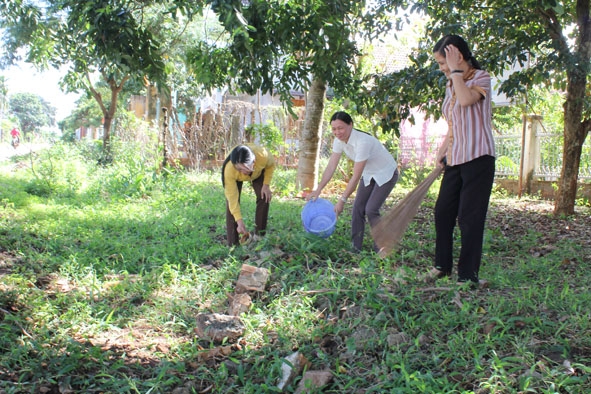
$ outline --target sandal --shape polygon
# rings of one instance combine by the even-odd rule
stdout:
[[[424,281],[431,282],[444,277],[448,276],[448,274],[443,271],[438,269],[438,268],[433,267],[430,271],[425,274],[423,278]]]

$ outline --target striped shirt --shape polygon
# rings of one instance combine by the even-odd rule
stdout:
[[[483,70],[473,70],[465,76],[466,86],[482,94],[482,99],[467,107],[462,107],[456,100],[454,89],[451,79],[447,84],[445,97],[442,109],[449,126],[449,143],[447,153],[447,164],[451,166],[463,164],[485,155],[495,156],[495,149],[492,128],[492,118],[491,79],[489,73]]]

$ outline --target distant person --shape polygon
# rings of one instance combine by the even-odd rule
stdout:
[[[227,242],[229,247],[240,243],[239,234],[247,235],[249,233],[244,222],[240,207],[240,199],[243,181],[251,181],[256,197],[255,225],[254,234],[263,236],[267,227],[268,214],[272,195],[270,184],[275,168],[275,161],[272,155],[263,147],[251,143],[236,146],[225,160],[222,167],[222,182],[226,199],[226,220]]]
[[[312,191],[306,198],[313,200],[319,197],[322,191],[330,181],[337,167],[343,152],[354,162],[353,173],[346,187],[335,206],[335,213],[339,216],[350,196],[357,190],[352,209],[351,232],[353,252],[361,252],[364,238],[366,220],[366,216],[371,227],[375,226],[380,218],[380,210],[382,206],[398,180],[398,172],[396,160],[377,138],[354,128],[352,118],[348,113],[340,111],[333,114],[330,121],[334,138],[332,152],[317,189]],[[378,252],[377,245],[373,244],[374,251]]]
[[[14,127],[11,131],[10,133],[12,138],[11,145],[15,148],[17,148],[19,146],[20,142],[20,130],[19,132],[18,128]]]
[[[438,161],[445,169],[434,211],[436,235],[435,265],[428,277],[437,278],[451,275],[453,264],[454,230],[457,220],[461,235],[461,247],[458,262],[458,282],[469,282],[475,286],[486,286],[486,281],[479,280],[485,222],[495,173],[495,149],[492,131],[491,78],[488,72],[484,71],[474,57],[464,39],[456,35],[446,35],[435,44],[433,57],[448,80],[442,110],[449,125],[448,133],[438,155]]]

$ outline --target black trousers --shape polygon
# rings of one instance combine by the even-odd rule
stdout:
[[[478,274],[481,263],[484,228],[495,172],[495,158],[487,155],[457,166],[446,166],[435,208],[436,248],[435,267],[447,274],[451,274],[453,266],[453,256],[454,230],[457,220],[461,235],[461,247],[458,265],[458,280],[478,282]]]
[[[259,177],[251,182],[256,196],[255,227],[254,233],[258,235],[264,235],[267,227],[268,216],[270,204],[263,199],[261,192],[263,186],[264,176],[264,170]],[[239,244],[239,234],[237,231],[237,223],[234,217],[230,212],[227,200],[226,201],[226,220],[227,242],[228,246],[237,245]],[[239,195],[239,204],[243,182],[237,182],[237,184]]]

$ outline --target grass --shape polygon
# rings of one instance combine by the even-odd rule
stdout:
[[[516,199],[496,192],[491,200],[481,276],[491,282],[488,289],[469,290],[446,278],[428,285],[419,279],[432,265],[434,242],[432,215],[436,189],[434,185],[396,252],[384,260],[370,252],[369,238],[364,253],[350,254],[349,213],[340,218],[335,233],[326,240],[304,233],[299,216],[305,201],[294,197],[294,170],[278,169],[267,236],[255,244],[227,249],[225,245],[224,200],[217,172],[155,172],[150,154],[132,149],[122,154],[127,159],[103,169],[77,154],[76,148],[57,146],[46,152],[0,164],[0,393],[266,393],[277,392],[283,358],[297,350],[310,361],[309,370],[331,370],[333,381],[315,392],[335,393],[591,393],[591,295],[589,291],[591,250],[590,209],[580,206],[573,218],[552,218],[550,203],[535,199]],[[271,274],[264,293],[254,294],[251,309],[239,316],[247,329],[237,342],[211,343],[194,334],[198,313],[225,313],[243,263],[268,269]],[[254,196],[247,185],[242,198],[247,226],[254,218]],[[386,205],[392,206],[413,186],[403,175]],[[299,375],[284,391],[293,392],[300,381]]]

